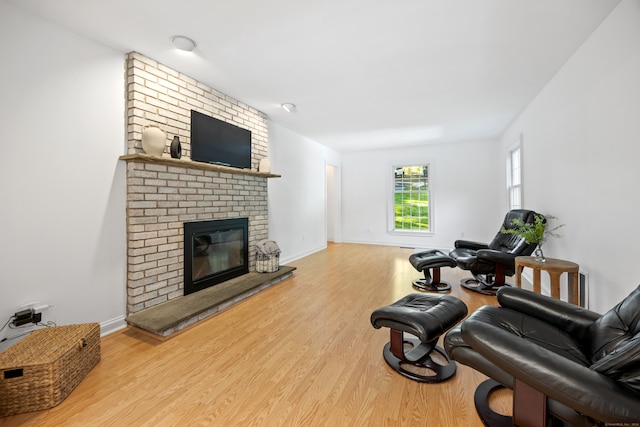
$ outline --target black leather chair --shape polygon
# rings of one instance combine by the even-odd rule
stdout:
[[[459,268],[470,271],[474,278],[462,279],[460,283],[463,287],[480,293],[494,295],[498,288],[507,284],[505,280],[506,276],[512,276],[515,272],[515,257],[531,255],[536,248],[536,244],[529,244],[520,236],[500,233],[500,230],[489,244],[485,243],[463,240],[455,240],[455,249],[448,254],[455,260]],[[535,211],[518,209],[509,211],[506,215],[502,225],[507,229],[515,228],[512,221],[518,219],[525,223],[533,223],[535,219]]]
[[[640,286],[627,297],[604,315],[558,300],[522,289],[505,287],[496,292],[500,306],[482,306],[460,324],[448,332],[444,340],[445,348],[450,357],[459,363],[466,364],[492,378],[481,384],[475,394],[476,408],[486,425],[555,426],[640,426]],[[490,410],[486,404],[486,397],[497,385],[514,389],[514,418],[501,416]]]

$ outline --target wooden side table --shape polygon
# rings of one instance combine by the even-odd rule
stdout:
[[[549,258],[545,258],[545,262],[537,261],[533,256],[520,256],[515,258],[516,282],[516,287],[521,288],[521,274],[524,267],[528,267],[533,269],[533,290],[537,293],[541,293],[540,270],[546,270],[550,277],[551,293],[552,298],[560,299],[560,277],[563,273],[567,273],[573,277],[572,283],[569,283],[568,296],[569,302],[579,305],[578,292],[578,279],[579,265],[573,262],[559,259]]]

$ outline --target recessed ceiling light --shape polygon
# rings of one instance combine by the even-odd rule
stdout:
[[[191,52],[195,48],[196,44],[193,40],[187,37],[183,36],[176,35],[176,36],[171,37],[171,41],[174,47],[180,50]]]
[[[280,106],[287,112],[290,113],[295,112],[296,108],[295,104],[289,103],[284,103]]]

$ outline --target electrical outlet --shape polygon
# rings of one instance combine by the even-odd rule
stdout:
[[[34,324],[39,323],[42,319],[42,313],[36,313],[32,308],[27,310],[23,310],[15,313],[12,323],[15,327],[17,327],[30,324]]]
[[[47,304],[40,304],[40,303],[35,305],[31,308],[33,309],[34,313],[41,313],[44,311],[48,310],[51,306]]]
[[[20,306],[20,310],[15,313],[12,323],[14,327],[20,327],[21,333],[29,332],[38,328],[37,324],[45,322],[55,322],[53,318],[52,307],[51,305],[41,303],[40,301],[34,301]]]
[[[42,303],[39,301],[32,301],[34,302],[27,303],[20,306],[21,310],[31,310],[35,313],[42,313],[49,310],[52,306],[48,304]]]

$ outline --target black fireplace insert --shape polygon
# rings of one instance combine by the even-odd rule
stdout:
[[[235,218],[231,219],[190,222],[184,223],[184,296],[248,273],[248,218]]]

